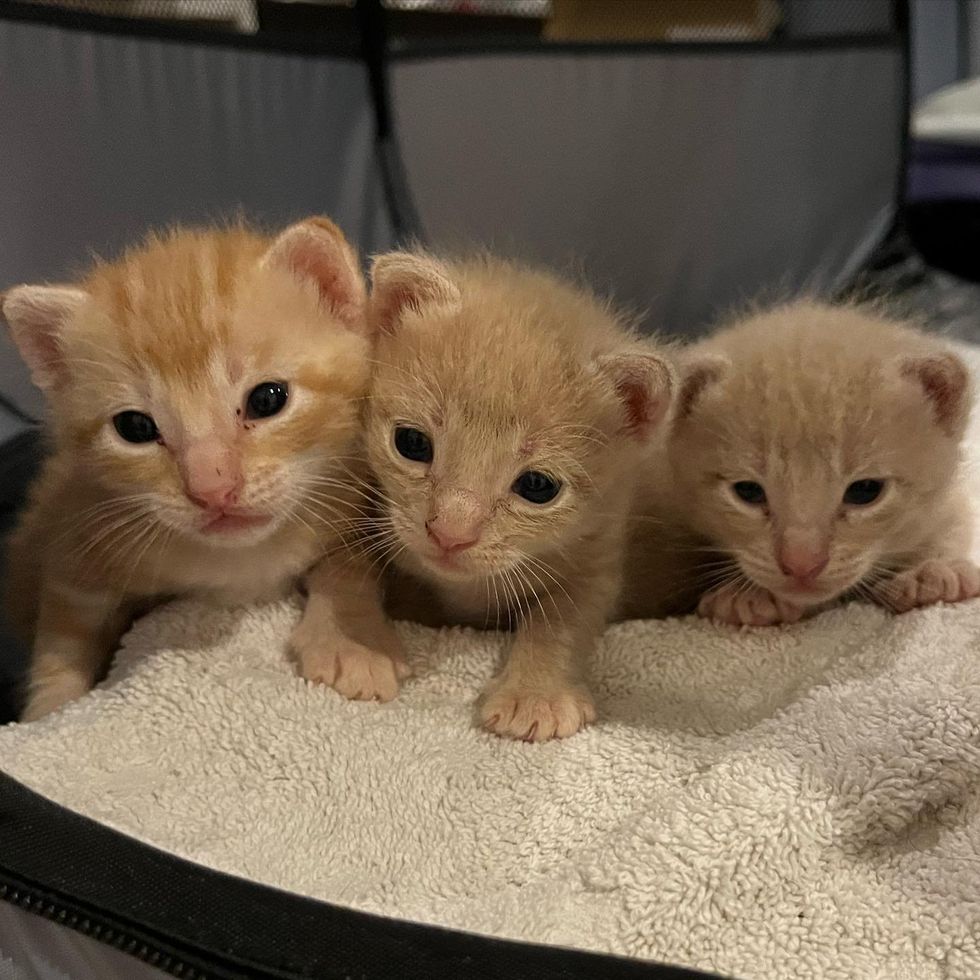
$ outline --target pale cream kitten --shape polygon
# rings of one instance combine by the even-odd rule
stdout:
[[[648,489],[649,511],[674,527],[674,541],[665,546],[662,534],[649,527],[647,547],[691,586],[692,567],[700,557],[701,582],[715,580],[699,600],[698,613],[731,624],[764,625],[795,620],[844,595],[865,596],[898,612],[939,601],[953,602],[974,597],[980,592],[980,573],[971,561],[972,515],[961,484],[961,444],[972,401],[970,378],[961,360],[936,339],[862,308],[800,301],[750,316],[689,349],[684,360],[683,375],[667,445],[671,485],[659,480]],[[630,611],[652,613],[663,596],[663,583],[657,583]]]
[[[366,319],[366,290],[355,254],[335,225],[325,219],[308,219],[271,241],[244,229],[180,231],[152,238],[114,263],[99,263],[78,286],[19,286],[3,295],[0,308],[15,342],[48,400],[51,451],[11,545],[11,607],[34,648],[24,720],[35,719],[84,693],[96,682],[135,611],[158,597],[191,594],[240,603],[288,590],[324,553],[336,548],[363,504],[357,456],[360,406],[369,381],[371,344]],[[396,639],[383,620],[377,587],[359,563],[344,557],[323,560],[308,577],[309,602],[292,642],[302,675],[354,697],[394,697],[402,668]]]
[[[388,587],[394,614],[438,624],[512,627],[516,633],[503,668],[482,696],[478,709],[481,725],[498,734],[532,741],[571,735],[596,717],[587,679],[588,657],[617,599],[620,587],[624,525],[644,444],[669,408],[672,370],[655,348],[634,338],[616,315],[586,292],[547,274],[497,260],[445,261],[417,253],[393,253],[375,259],[370,312],[379,334],[376,365],[366,419],[366,452],[380,488],[382,516],[369,547],[392,556],[395,571]]]

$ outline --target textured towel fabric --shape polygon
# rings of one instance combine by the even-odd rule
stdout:
[[[531,745],[501,741],[473,729],[471,704],[501,655],[503,636],[402,626],[416,675],[390,705],[351,703],[295,677],[285,658],[285,641],[300,609],[288,602],[241,610],[215,610],[185,601],[162,609],[134,626],[108,680],[92,694],[48,720],[0,730],[0,767],[32,788],[79,812],[193,861],[278,887],[376,912],[504,936],[653,958],[754,980],[789,977],[977,980],[980,975],[980,601],[895,616],[858,603],[789,628],[736,631],[695,619],[622,624],[608,631],[595,662],[600,724],[564,742]]]
[[[59,803],[186,858],[283,888],[369,910],[501,935],[606,950],[709,968],[741,977],[980,978],[980,602],[892,617],[869,606],[850,606],[793,628],[736,632],[696,620],[619,625],[608,632],[597,662],[600,725],[565,742],[531,746],[501,741],[472,729],[470,704],[493,668],[503,641],[492,634],[403,628],[417,674],[393,705],[355,704],[293,677],[282,644],[299,611],[289,603],[239,611],[215,611],[189,603],[169,606],[136,625],[106,685],[45,722],[0,731],[0,758],[7,772]]]

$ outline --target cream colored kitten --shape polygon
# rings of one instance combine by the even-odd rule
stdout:
[[[380,489],[383,514],[370,547],[392,555],[395,569],[389,588],[393,613],[430,622],[513,627],[516,633],[506,662],[481,699],[478,718],[489,731],[516,738],[540,740],[571,735],[596,717],[587,679],[587,659],[616,601],[620,587],[624,524],[644,443],[669,407],[672,371],[657,351],[633,338],[614,314],[585,292],[551,276],[495,260],[450,262],[422,254],[394,253],[377,258],[373,267],[371,313],[379,335],[376,367],[366,421],[366,450]]]
[[[802,301],[753,315],[689,349],[667,447],[673,486],[653,483],[647,490],[649,512],[691,534],[666,545],[650,530],[647,547],[691,585],[692,566],[700,556],[702,582],[715,579],[698,603],[699,614],[728,623],[759,625],[792,621],[846,594],[866,596],[898,612],[929,603],[969,599],[980,593],[980,573],[969,559],[973,520],[960,482],[961,442],[972,401],[968,374],[962,362],[938,340],[864,309]],[[644,604],[635,600],[632,613],[654,612],[664,586],[654,584]],[[681,564],[670,566],[671,549]]]
[[[79,286],[20,286],[4,294],[0,310],[49,405],[50,456],[33,489],[33,500],[11,542],[12,613],[35,644],[24,720],[38,718],[86,692],[98,678],[136,609],[160,596],[192,594],[241,603],[291,588],[320,556],[335,547],[361,508],[357,451],[360,404],[368,384],[370,353],[364,284],[355,255],[338,228],[325,219],[308,219],[270,241],[245,230],[177,231],[149,241],[112,264],[98,264]],[[354,697],[393,697],[402,668],[394,635],[384,623],[376,587],[356,561],[328,558],[309,575],[307,611],[292,643],[303,675]]]

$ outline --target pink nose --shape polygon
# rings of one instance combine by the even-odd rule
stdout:
[[[460,552],[469,548],[476,544],[480,537],[479,530],[475,531],[471,528],[464,528],[447,526],[437,518],[426,522],[426,528],[429,536],[445,553],[453,553]]]
[[[803,549],[798,550],[787,548],[782,551],[778,558],[779,567],[784,574],[801,582],[813,582],[827,566],[829,561],[829,555],[825,552],[819,552]]]
[[[198,506],[207,510],[223,510],[233,506],[238,502],[239,486],[234,484],[227,484],[214,486],[187,488],[187,497]]]
[[[220,439],[214,436],[209,436],[190,443],[178,459],[186,495],[194,503],[203,509],[211,511],[228,509],[237,503],[243,484],[240,460],[235,451]]]

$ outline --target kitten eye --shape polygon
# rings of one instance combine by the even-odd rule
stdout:
[[[410,460],[425,463],[431,462],[433,458],[433,448],[431,440],[424,432],[415,428],[403,426],[399,426],[395,428],[394,441],[395,447],[402,456]]]
[[[885,486],[885,481],[878,479],[866,479],[853,482],[846,488],[843,498],[843,503],[859,506],[866,506],[879,498]]]
[[[246,401],[246,415],[248,419],[266,418],[278,414],[286,404],[288,397],[288,388],[285,383],[267,381],[259,384],[250,392]]]
[[[768,502],[764,488],[759,483],[752,481],[739,481],[732,484],[732,491],[744,502],[753,505],[762,505]]]
[[[144,413],[136,411],[125,411],[113,416],[113,424],[118,434],[126,441],[132,443],[145,443],[157,440],[159,436],[159,432],[152,417]]]
[[[517,478],[512,487],[514,493],[532,503],[543,504],[553,500],[557,495],[561,487],[560,482],[539,471],[526,471]]]

